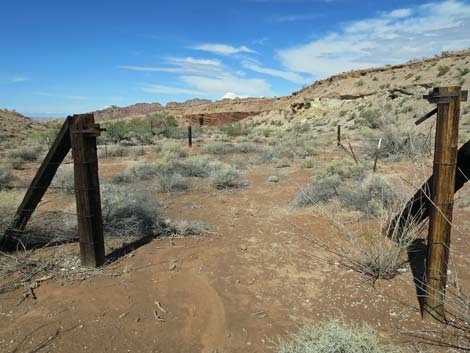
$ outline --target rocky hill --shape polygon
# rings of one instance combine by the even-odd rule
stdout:
[[[13,143],[23,141],[33,133],[39,131],[47,129],[47,126],[45,122],[34,119],[29,118],[22,115],[14,111],[4,109],[0,109],[0,145],[6,142]]]
[[[198,120],[199,116],[204,116],[211,126],[241,120],[264,126],[287,126],[294,122],[312,121],[321,130],[327,131],[338,124],[354,127],[355,119],[366,109],[374,109],[382,111],[386,108],[388,112],[396,117],[410,120],[425,113],[429,106],[422,96],[432,87],[442,85],[461,85],[464,89],[468,88],[470,80],[470,50],[450,52],[430,58],[377,68],[346,72],[321,80],[286,97],[266,98],[227,99],[213,102],[207,100],[195,99],[181,103],[169,103],[164,107],[158,103],[148,104],[138,104],[123,108],[115,107],[96,112],[99,121],[144,116],[150,113],[165,111],[173,115],[182,123]],[[463,107],[464,118],[468,118],[468,108]]]

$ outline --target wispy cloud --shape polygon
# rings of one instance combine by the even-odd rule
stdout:
[[[265,74],[270,76],[282,78],[282,79],[293,82],[299,84],[304,84],[312,81],[312,79],[304,77],[298,73],[285,71],[269,68],[264,67],[254,62],[244,61],[242,64],[244,68],[259,73]]]
[[[142,88],[143,92],[176,95],[177,94],[215,99],[220,99],[228,92],[233,92],[233,95],[244,97],[259,97],[273,94],[270,84],[264,79],[241,78],[228,73],[224,73],[217,77],[208,77],[193,75],[185,75],[178,78],[180,82],[181,86],[169,86],[157,84],[152,84],[146,85]]]
[[[278,54],[283,64],[289,71],[310,73],[318,77],[324,77],[342,71],[401,62],[421,57],[430,56],[441,51],[462,49],[470,47],[470,38],[467,31],[470,25],[470,3],[456,0],[447,0],[440,2],[433,2],[410,8],[401,8],[385,13],[380,13],[376,17],[348,23],[344,25],[340,31],[328,34],[320,38],[300,46],[279,50]]]
[[[154,84],[152,85],[146,85],[141,89],[145,92],[149,93],[170,94],[177,94],[194,96],[203,95],[204,93],[200,91],[184,88],[177,87],[173,87],[162,85]]]
[[[18,75],[13,75],[10,80],[11,83],[18,83],[28,81],[30,80],[29,76],[20,74]]]
[[[197,50],[210,52],[215,54],[224,55],[230,55],[242,53],[256,53],[256,51],[251,49],[246,46],[235,47],[230,45],[224,44],[213,44],[207,43],[209,44],[203,44],[191,47]]]
[[[315,19],[317,19],[323,15],[321,14],[291,14],[289,15],[285,15],[277,17],[272,20],[274,22],[281,23],[296,22],[303,21],[307,21]]]
[[[215,78],[211,78],[198,76],[182,76],[181,79],[186,85],[193,87],[197,90],[204,93],[204,95],[209,97],[220,98],[227,92],[232,92],[239,96],[258,97],[272,95],[273,93],[270,85],[265,79],[243,78],[237,77],[230,74],[225,74]]]
[[[222,67],[222,63],[216,59],[198,59],[191,57],[185,57],[181,58],[175,57],[169,57],[164,60],[167,64],[172,65],[172,67],[152,66],[144,66],[126,65],[118,66],[118,68],[132,71],[155,72],[177,73],[182,74],[188,74],[207,75],[212,76],[220,72],[220,68]]]

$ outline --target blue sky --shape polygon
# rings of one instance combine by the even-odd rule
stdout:
[[[30,116],[62,116],[99,109],[112,105],[124,106],[138,102],[157,102],[182,101],[196,97],[214,99],[235,96],[277,96],[286,95],[318,79],[346,70],[397,63],[440,53],[445,50],[470,48],[470,2],[462,0],[426,1],[277,0],[220,0],[179,1],[139,0],[128,1],[88,0],[38,0],[12,1],[2,0],[0,7],[3,16],[0,22],[0,107],[16,110]]]

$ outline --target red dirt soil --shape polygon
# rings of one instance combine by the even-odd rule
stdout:
[[[409,270],[393,280],[376,282],[375,287],[363,276],[326,263],[320,259],[329,255],[312,243],[311,238],[332,242],[338,235],[336,229],[311,209],[294,209],[289,203],[297,191],[310,181],[309,172],[296,167],[283,169],[288,178],[276,184],[265,182],[273,172],[273,167],[256,166],[246,172],[249,187],[240,190],[223,192],[199,188],[187,194],[173,195],[157,195],[166,207],[165,213],[167,217],[204,220],[212,226],[212,234],[199,237],[156,240],[138,249],[110,267],[116,276],[102,275],[71,283],[45,282],[35,291],[37,300],[29,299],[18,305],[22,290],[0,295],[0,352],[7,352],[234,352],[272,352],[278,337],[294,331],[304,323],[335,319],[347,321],[367,321],[386,340],[405,344],[414,339],[397,333],[401,330],[423,327]],[[114,174],[119,165],[116,161],[105,161],[101,167],[102,174]],[[456,235],[452,250],[461,250],[455,256],[463,256],[468,245]],[[464,211],[457,211],[456,223],[463,224]],[[77,254],[78,244],[67,245]],[[42,342],[45,348],[35,350]]]

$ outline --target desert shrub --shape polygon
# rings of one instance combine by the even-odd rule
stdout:
[[[283,159],[277,159],[275,162],[276,169],[277,168],[285,168],[290,166],[291,164],[290,160],[286,158],[281,158]]]
[[[362,80],[358,80],[355,84],[356,86],[361,87],[364,85],[364,81]]]
[[[365,153],[373,158],[377,152],[377,142],[380,138],[382,139],[381,146],[379,153],[379,158],[394,161],[405,159],[413,159],[430,153],[432,148],[433,139],[429,136],[416,129],[397,122],[391,122],[383,125],[378,133],[372,134],[366,136],[369,142],[365,145]]]
[[[174,234],[179,236],[200,235],[207,233],[210,230],[206,222],[200,221],[191,221],[183,219],[178,221],[172,221],[167,224],[168,230],[169,233]]]
[[[438,77],[440,77],[444,75],[450,71],[450,67],[448,66],[443,65],[439,65],[437,68],[438,72]]]
[[[457,68],[458,74],[461,78],[462,77],[468,74],[469,72],[470,74],[470,68],[466,67],[461,67],[463,68]]]
[[[172,137],[173,132],[178,126],[176,119],[171,115],[167,113],[159,112],[154,114],[147,117],[148,123],[152,126],[154,131],[157,135],[161,135],[168,138]]]
[[[206,177],[209,175],[211,166],[209,159],[199,156],[192,156],[184,160],[175,162],[174,171],[186,177]]]
[[[147,190],[136,190],[135,188],[121,185],[103,184],[101,187],[101,195],[103,219],[105,234],[112,236],[125,236],[154,235],[159,234],[163,231],[164,223],[161,217],[161,208],[159,202],[151,197]]]
[[[210,176],[210,182],[209,182],[211,186],[217,189],[226,189],[242,187],[247,184],[241,179],[239,172],[231,166],[227,165],[221,165],[220,167],[215,169],[211,171]]]
[[[342,180],[337,175],[333,175],[315,179],[310,185],[303,189],[295,196],[294,201],[295,206],[304,207],[315,205],[321,203],[327,202],[337,195],[339,186]]]
[[[365,324],[361,325],[353,325],[349,327],[336,321],[331,321],[326,323],[312,324],[304,326],[295,334],[291,335],[289,341],[280,340],[276,348],[276,353],[401,353],[397,347],[381,344],[375,332]]]
[[[129,166],[126,170],[126,173],[134,177],[139,180],[149,180],[153,178],[160,172],[165,171],[172,167],[168,166],[169,167],[165,166],[165,163],[152,163],[140,162]]]
[[[236,153],[251,153],[258,152],[260,151],[260,147],[252,143],[246,142],[242,142],[244,143],[235,144],[232,149],[233,152]]]
[[[156,190],[159,192],[163,192],[168,193],[172,192],[179,191],[189,190],[191,186],[188,180],[181,175],[177,173],[167,172],[160,172],[155,175],[156,185]]]
[[[134,178],[135,177],[131,174],[125,171],[114,175],[110,178],[110,182],[113,184],[127,184],[132,182]]]
[[[378,216],[385,210],[395,206],[399,198],[396,190],[383,176],[375,174],[367,178],[358,186],[353,186],[349,185],[340,189],[338,193],[338,198],[341,204],[351,209],[361,211],[374,216]]]
[[[364,109],[362,110],[361,110],[358,118],[356,119],[354,123],[359,125],[362,126],[364,125],[372,129],[376,129],[380,127],[382,123],[381,115],[379,110],[377,109]]]
[[[220,130],[230,137],[235,137],[244,135],[248,135],[252,130],[253,128],[250,126],[236,122],[238,123],[235,123],[224,125],[220,128]]]
[[[315,173],[318,178],[323,178],[337,175],[342,179],[348,179],[361,180],[365,175],[367,167],[365,165],[359,164],[359,165],[348,159],[341,159],[328,164],[323,168],[319,170]]]
[[[2,190],[10,188],[10,184],[17,179],[16,178],[15,176],[8,165],[0,165],[0,190]]]
[[[310,169],[315,167],[315,159],[311,158],[307,158],[302,162],[301,167],[306,169]]]
[[[13,161],[28,162],[33,162],[37,160],[42,152],[41,148],[38,147],[40,146],[26,146],[8,151],[7,156],[7,158]]]
[[[62,192],[69,195],[74,194],[74,172],[73,167],[69,166],[61,166],[58,170],[52,181],[51,185],[52,187],[61,188]]]
[[[38,211],[31,218],[26,229],[21,235],[21,244],[27,248],[51,243],[62,243],[76,240],[77,236],[76,227],[76,216],[66,213],[59,212],[57,213],[45,213]],[[23,199],[24,193],[12,190],[10,191],[0,191],[0,234],[4,234],[6,230],[11,224],[17,209]]]
[[[229,153],[230,149],[229,150],[229,145],[225,143],[220,141],[216,141],[208,144],[202,149],[203,153],[215,155],[222,155],[228,153]]]
[[[125,157],[129,155],[129,149],[119,145],[114,145],[116,146],[108,146],[107,151],[108,158],[109,157]],[[104,151],[100,150],[100,157],[103,157],[104,155]]]
[[[104,126],[106,129],[104,136],[109,140],[115,143],[119,143],[127,141],[133,145],[136,143],[152,143],[153,134],[150,128],[150,124],[146,121],[141,119],[134,119],[129,121],[114,121],[105,123]]]
[[[182,158],[187,156],[187,152],[185,148],[183,148],[181,144],[176,142],[170,141],[169,142],[165,142],[162,146],[161,153],[164,157],[165,155],[170,156],[175,156],[178,158]]]
[[[16,191],[12,191],[0,190],[0,215],[1,213],[0,222],[0,234],[4,235],[4,231],[10,226],[18,206],[21,204],[22,194]]]
[[[273,183],[278,183],[280,181],[280,177],[275,175],[271,175],[273,176],[269,176],[267,180],[268,182]]]

